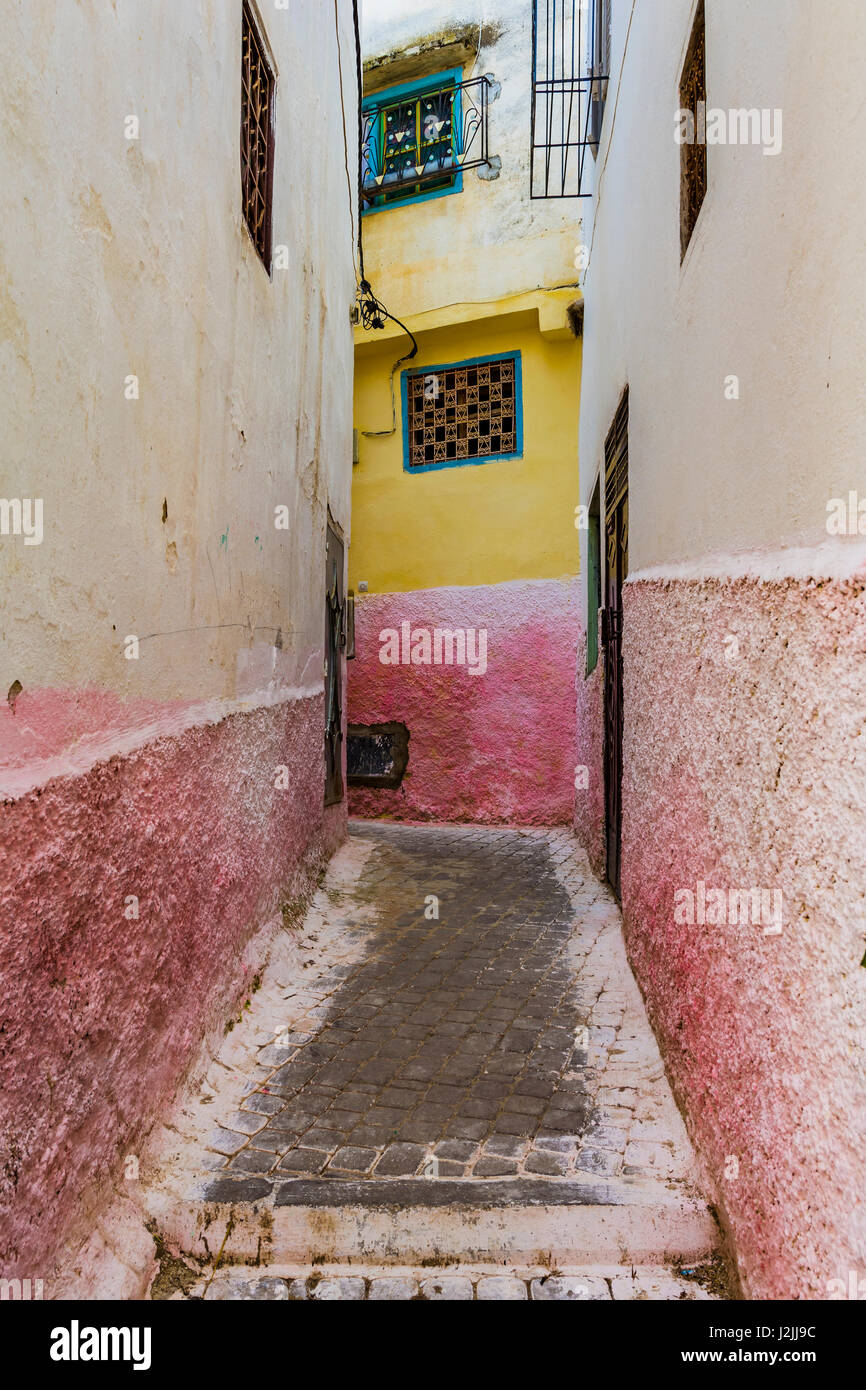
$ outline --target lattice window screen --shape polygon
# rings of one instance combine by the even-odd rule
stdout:
[[[517,382],[514,357],[414,373],[408,377],[408,456],[410,467],[423,467],[431,464],[513,454],[518,451]]]
[[[242,81],[241,164],[243,214],[255,246],[266,267],[270,270],[274,139],[273,120],[274,76],[266,55],[265,48],[250,10],[245,3],[242,20]]]
[[[681,260],[685,255],[708,187],[707,152],[706,142],[697,138],[693,143],[682,143],[681,150]],[[706,104],[705,30],[704,3],[700,0],[680,83],[680,109],[694,112],[697,135],[699,102]]]

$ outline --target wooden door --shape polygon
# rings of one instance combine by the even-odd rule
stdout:
[[[344,611],[344,543],[329,521],[327,529],[325,623],[325,760],[326,764],[325,805],[337,803],[343,798],[342,754],[343,740],[342,681],[342,665],[340,654],[345,644]]]
[[[606,441],[605,450],[605,542],[606,570],[602,638],[604,646],[604,747],[606,870],[608,880],[618,899],[621,893],[622,772],[623,768],[623,674],[622,641],[623,613],[622,593],[628,566],[628,393],[626,389]]]

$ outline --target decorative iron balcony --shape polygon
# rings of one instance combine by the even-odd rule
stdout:
[[[590,197],[586,160],[587,152],[595,153],[600,137],[610,65],[610,0],[533,0],[532,25],[532,90],[530,168],[531,199]]]
[[[462,172],[488,163],[488,111],[490,79],[482,75],[463,82],[448,81],[414,92],[383,94],[379,100],[365,100],[362,115],[362,157],[364,202],[367,208],[402,201],[451,187]]]

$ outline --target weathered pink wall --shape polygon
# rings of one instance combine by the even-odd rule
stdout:
[[[244,947],[258,928],[311,879],[322,860],[324,841],[340,835],[343,810],[336,807],[323,831],[323,702],[320,695],[230,717],[146,744],[125,756],[99,763],[82,775],[58,777],[0,806],[0,1067],[0,1267],[6,1277],[48,1274],[62,1237],[82,1224],[86,1203],[117,1172],[182,1079],[208,1030],[222,1030],[255,968],[243,959]],[[43,753],[53,744],[50,727],[35,714],[69,705],[47,692],[19,702],[14,719],[30,717]],[[275,790],[275,768],[284,763],[292,773],[288,790]],[[123,911],[129,894],[140,898],[139,920],[127,920]],[[79,714],[84,725],[99,725],[103,712]],[[178,711],[162,711],[169,723]]]
[[[398,819],[554,824],[571,822],[574,807],[575,735],[574,661],[580,635],[577,580],[512,581],[496,585],[362,596],[356,606],[356,657],[348,667],[349,722],[355,725],[401,721],[409,728],[409,764],[400,789],[349,788],[350,813],[361,816],[389,816]],[[487,628],[487,669],[485,675],[470,675],[466,666],[384,666],[380,661],[380,631],[400,628],[405,621],[414,628]]]
[[[862,1192],[866,1159],[866,1074],[862,1061],[866,1027],[866,899],[866,575],[856,582],[645,581],[626,585],[624,631],[625,703],[622,886],[628,946],[674,1086],[735,1245],[745,1291],[760,1298],[827,1298],[828,1281],[866,1272],[866,1207]],[[764,935],[761,925],[676,925],[673,894],[700,881],[712,887],[781,889],[784,907],[782,935]]]

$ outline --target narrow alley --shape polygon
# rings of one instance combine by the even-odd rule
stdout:
[[[29,1372],[87,1361],[199,1380],[294,1374],[266,1303],[305,1303],[289,1330],[311,1344],[315,1303],[592,1302],[576,1373],[591,1375],[590,1350],[626,1374],[666,1376],[686,1362],[808,1362],[823,1374],[856,1338],[856,1303],[866,1300],[866,190],[866,4],[843,0],[6,0],[0,66],[0,439],[0,1305],[16,1303]],[[581,1318],[557,1326],[565,1374]],[[358,1337],[332,1335],[317,1344],[357,1359]],[[429,1333],[415,1353],[457,1346]]]
[[[162,1240],[185,1253],[154,1297],[359,1297],[419,1297],[454,1296],[534,1298],[701,1298],[725,1288],[716,1226],[696,1186],[694,1158],[626,959],[617,905],[588,869],[568,831],[389,826],[355,822],[303,921],[278,933],[261,981],[197,1092],[188,1097],[143,1161],[126,1210],[127,1238],[154,1222]]]

